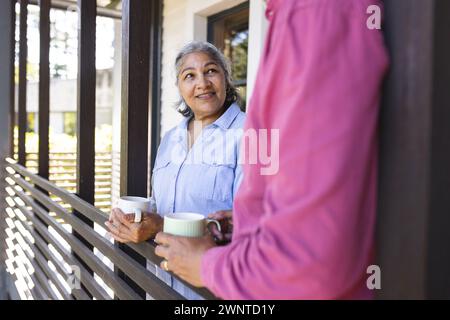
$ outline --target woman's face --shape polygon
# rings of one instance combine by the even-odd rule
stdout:
[[[207,53],[192,53],[185,56],[180,71],[178,78],[178,85],[181,95],[185,102],[192,110],[195,115],[195,120],[201,120],[207,118],[212,118],[220,116],[226,99],[226,88],[224,72],[220,66],[212,60]]]

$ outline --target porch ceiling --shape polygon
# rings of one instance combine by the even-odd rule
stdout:
[[[97,6],[100,7],[117,10],[121,11],[121,4],[122,0],[97,0]],[[78,1],[76,0],[68,0],[66,1],[75,3]],[[52,0],[52,2],[56,2],[53,0]]]

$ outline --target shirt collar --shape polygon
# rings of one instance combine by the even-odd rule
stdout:
[[[184,117],[183,120],[179,123],[178,128],[178,129],[187,130],[188,124],[190,120],[193,117],[189,116],[191,117]]]
[[[240,108],[237,103],[233,103],[224,113],[224,114],[211,124],[210,125],[218,126],[220,128],[225,130],[229,129],[232,123],[236,117],[241,111]],[[187,130],[188,124],[191,117],[185,117],[178,126],[178,128],[183,130]]]
[[[230,127],[232,123],[236,117],[240,112],[241,111],[237,103],[233,103],[225,112],[225,113],[214,122],[211,124],[217,126],[225,130],[230,128]]]

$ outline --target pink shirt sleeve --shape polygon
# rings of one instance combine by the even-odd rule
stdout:
[[[377,123],[381,82],[388,63],[381,32],[366,28],[366,9],[369,1],[361,0],[325,1],[305,6],[305,1],[278,1],[274,10],[265,50],[247,119],[246,128],[261,129],[279,129],[279,170],[275,175],[265,176],[260,175],[261,165],[245,165],[243,181],[234,205],[235,228],[231,245],[210,249],[202,259],[202,280],[213,293],[224,299],[327,299],[370,298],[371,294],[366,287],[367,269],[373,259],[377,176]]]

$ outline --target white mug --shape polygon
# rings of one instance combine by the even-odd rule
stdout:
[[[208,223],[215,223],[219,231],[221,230],[220,224],[217,220],[205,218],[202,214],[195,213],[189,212],[182,212],[180,213],[169,214],[164,216],[164,222],[163,231],[170,234],[179,236],[192,237],[201,237],[205,235],[206,230]]]
[[[142,218],[142,212],[150,212],[150,200],[147,198],[131,196],[124,196],[119,199],[117,203],[117,207],[125,214],[135,214],[134,222],[139,223]]]

